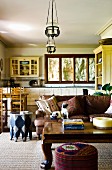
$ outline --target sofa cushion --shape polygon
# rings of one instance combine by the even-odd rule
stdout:
[[[108,109],[107,109],[105,113],[109,113],[112,114],[112,105],[110,105]]]
[[[107,109],[105,113],[112,114],[112,100],[110,100],[110,105],[108,109]]]
[[[38,109],[44,111],[42,112],[46,112],[46,114],[50,114],[51,112],[50,108],[47,102],[45,101],[47,100],[37,100],[35,101],[38,107]]]
[[[55,96],[57,101],[58,102],[65,101],[70,99],[76,96],[77,95],[63,95],[61,96],[57,95]],[[81,96],[82,98],[82,95]]]
[[[110,96],[92,96],[88,95],[87,97],[86,95],[86,112],[88,115],[95,114],[101,114],[105,112],[108,108],[110,104]]]
[[[59,106],[58,108],[56,97],[54,96],[49,97],[51,98],[46,99],[46,101],[48,104],[50,108],[51,112],[58,111],[59,111]]]
[[[84,96],[75,96],[73,97],[68,100],[58,102],[58,105],[61,111],[62,102],[63,103],[67,103],[68,104],[67,109],[69,114],[69,118],[70,117],[74,115],[85,114],[85,100]]]
[[[59,111],[59,107],[58,107],[56,98],[54,95],[48,98],[45,98],[43,95],[42,99],[38,100],[36,100],[36,105],[37,103],[38,108],[48,113],[51,113],[55,111]]]

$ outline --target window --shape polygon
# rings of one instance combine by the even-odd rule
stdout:
[[[73,81],[73,58],[62,58],[62,81]]]
[[[48,81],[59,81],[59,58],[48,58],[48,70],[47,68],[48,72]]]
[[[95,81],[95,55],[93,54],[46,54],[45,57],[45,83],[94,83]]]

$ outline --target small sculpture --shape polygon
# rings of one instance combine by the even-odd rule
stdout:
[[[59,111],[56,111],[52,112],[50,116],[51,120],[54,120],[61,119],[61,112]]]
[[[66,103],[64,103],[62,104],[61,113],[64,119],[68,119],[68,112],[67,108],[68,104]]]

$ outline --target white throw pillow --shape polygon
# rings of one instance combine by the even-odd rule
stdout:
[[[47,102],[45,101],[47,100],[37,100],[36,103],[39,109],[43,110],[43,111],[47,113],[45,114],[50,114],[51,112],[50,108]]]
[[[112,106],[111,104],[105,113],[111,114],[112,112]]]

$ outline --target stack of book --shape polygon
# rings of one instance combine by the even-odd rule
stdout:
[[[63,126],[65,130],[77,130],[84,129],[84,123],[82,119],[64,119],[63,122]]]

